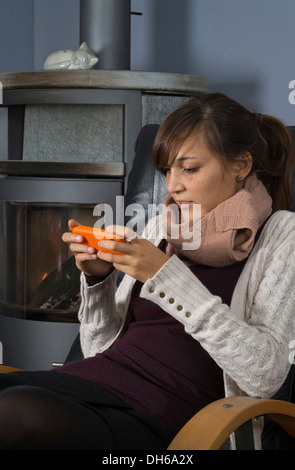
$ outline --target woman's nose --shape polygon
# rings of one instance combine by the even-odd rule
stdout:
[[[180,176],[172,171],[171,171],[167,174],[166,179],[166,181],[167,189],[169,193],[174,193],[179,192],[184,190],[184,185],[182,181],[181,180]]]

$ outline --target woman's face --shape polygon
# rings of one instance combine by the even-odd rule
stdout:
[[[168,191],[180,209],[184,220],[192,220],[193,210],[193,204],[201,204],[201,216],[210,212],[219,204],[234,195],[244,185],[236,180],[239,169],[236,161],[224,164],[218,155],[211,152],[208,148],[201,132],[189,137],[185,140],[170,168],[166,168],[166,182]]]

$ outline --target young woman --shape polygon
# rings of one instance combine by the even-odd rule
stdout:
[[[100,247],[122,252],[120,255],[90,249],[81,243],[83,238],[70,232],[63,234],[63,240],[69,244],[81,273],[80,338],[85,359],[62,366],[58,371],[13,373],[0,380],[0,425],[0,445],[4,448],[27,448],[164,449],[182,426],[202,407],[225,395],[245,395],[268,398],[273,396],[284,382],[290,369],[288,345],[295,335],[294,317],[295,247],[294,239],[295,215],[289,211],[291,204],[290,190],[293,164],[292,140],[285,126],[273,117],[252,113],[224,95],[201,93],[175,110],[161,126],[156,138],[153,157],[156,168],[165,174],[169,196],[165,202],[166,214],[171,203],[178,208],[176,218],[159,216],[151,220],[141,236],[131,236],[127,227],[114,227],[115,231],[127,239],[126,245],[113,241],[101,241]],[[190,247],[185,236],[200,222],[200,245]],[[17,417],[29,407],[32,418],[16,431]],[[193,220],[195,205],[201,205],[201,221]],[[116,275],[119,270],[126,274],[117,290]],[[68,223],[71,229],[77,222],[72,220]]]

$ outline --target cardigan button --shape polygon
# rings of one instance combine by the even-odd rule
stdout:
[[[150,287],[149,290],[150,293],[154,293],[155,292],[155,288],[154,287]]]
[[[164,292],[160,292],[159,296],[162,298],[164,298],[166,294]]]
[[[183,310],[183,306],[182,305],[178,305],[177,308],[178,312],[179,311]]]
[[[187,311],[189,312],[186,312],[185,316],[188,318],[191,317],[191,312]]]
[[[169,298],[169,303],[172,304],[175,302],[174,298]]]

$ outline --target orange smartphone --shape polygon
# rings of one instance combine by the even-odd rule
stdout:
[[[79,225],[72,228],[72,233],[81,235],[84,239],[82,243],[95,248],[96,250],[101,251],[108,252],[116,254],[123,254],[116,251],[113,251],[98,247],[99,241],[104,239],[107,240],[113,240],[118,241],[122,243],[126,243],[125,239],[117,237],[116,235],[106,231],[107,230],[90,227]]]

